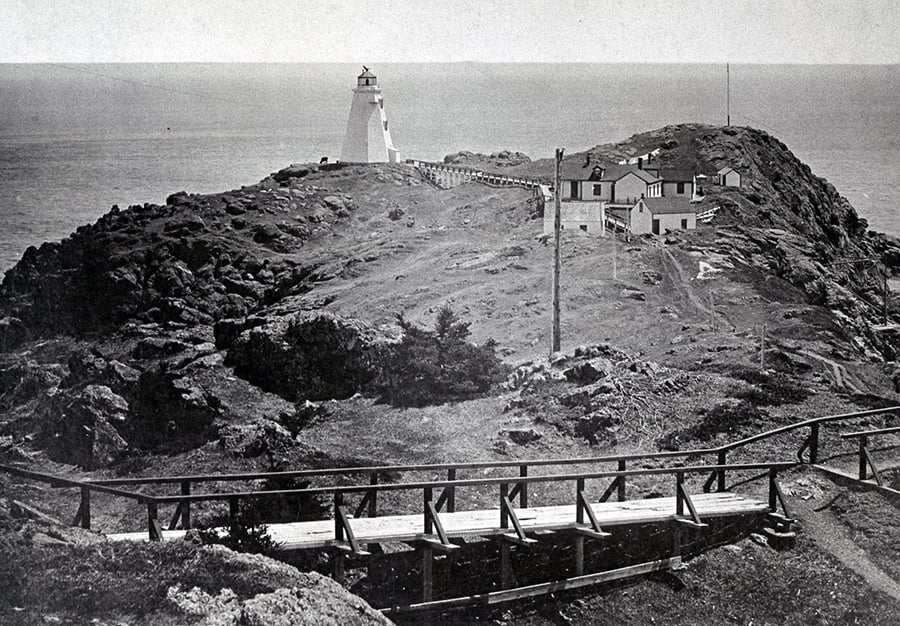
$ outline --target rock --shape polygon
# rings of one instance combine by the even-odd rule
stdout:
[[[60,366],[44,365],[38,363],[27,358],[18,357],[9,365],[0,370],[0,394],[5,404],[12,405],[24,404],[49,393],[61,383],[63,370]]]
[[[393,207],[387,214],[388,219],[393,221],[397,221],[401,219],[405,215],[405,211],[400,207]]]
[[[30,338],[28,330],[22,320],[16,317],[10,316],[6,316],[0,319],[0,352],[5,352],[14,349],[24,343]]]
[[[602,357],[597,357],[577,365],[564,371],[565,379],[584,385],[593,383],[608,376],[613,369],[613,365],[606,359]]]
[[[132,351],[131,356],[137,359],[154,359],[171,356],[188,350],[191,346],[185,342],[165,337],[148,337],[140,341]]]
[[[653,270],[646,270],[642,272],[642,278],[644,283],[655,286],[661,282],[663,277],[661,273]]]
[[[237,373],[266,390],[277,393],[290,400],[316,400],[348,398],[358,391],[374,377],[376,370],[372,355],[376,346],[390,340],[376,329],[358,320],[342,317],[323,311],[303,311],[295,314],[270,318],[264,323],[244,331],[232,342],[227,354],[226,363],[234,366]]]
[[[543,434],[532,428],[528,429],[515,429],[506,431],[506,434],[512,442],[518,445],[525,445],[541,438]]]
[[[281,588],[271,593],[259,594],[253,598],[245,601],[239,622],[245,626],[361,626],[368,625],[389,626],[392,622],[375,610],[362,599],[352,594],[330,579],[315,573],[310,573],[308,585],[301,587]]]
[[[281,455],[286,451],[293,447],[294,442],[292,436],[286,429],[276,422],[262,418],[247,424],[229,424],[219,429],[219,446],[237,456],[245,458],[254,458],[266,453],[274,455]]]
[[[646,301],[646,294],[642,291],[637,289],[626,287],[621,291],[622,297],[638,301]]]
[[[125,426],[129,416],[129,403],[123,398],[115,394],[109,387],[98,385],[89,385],[82,390],[75,392],[61,392],[52,397],[45,409],[43,429],[43,435],[47,442],[47,450],[51,457],[61,462],[76,464],[90,470],[108,465],[127,449],[128,445],[117,429]]]
[[[602,441],[614,440],[617,427],[621,425],[622,421],[621,417],[604,409],[596,411],[578,419],[574,429],[576,434],[587,439],[590,444],[595,445]]]
[[[327,207],[336,212],[345,209],[346,206],[344,200],[337,196],[331,195],[323,198],[323,201]]]

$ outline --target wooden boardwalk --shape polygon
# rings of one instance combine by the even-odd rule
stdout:
[[[676,497],[664,497],[631,501],[595,503],[591,505],[597,522],[601,528],[633,524],[670,522],[676,520]],[[357,543],[413,542],[433,538],[432,534],[424,532],[422,515],[393,515],[371,518],[349,518]],[[272,539],[284,550],[304,550],[325,549],[336,546],[334,523],[331,519],[301,522],[268,524],[267,529]],[[508,534],[511,529],[501,527],[500,508],[495,509],[449,512],[440,513],[440,520],[446,535],[452,538],[489,537]],[[768,503],[731,492],[700,493],[691,497],[700,519],[730,516],[761,514],[769,512]],[[558,530],[573,530],[590,527],[577,522],[575,504],[514,509],[524,532]],[[111,540],[148,541],[147,531],[109,534]],[[162,530],[162,540],[182,539],[185,534],[185,530]]]

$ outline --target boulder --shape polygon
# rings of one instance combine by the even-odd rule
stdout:
[[[534,441],[536,441],[542,437],[542,433],[532,428],[526,429],[513,429],[506,432],[508,438],[514,443],[518,445],[525,445]]]
[[[52,397],[44,408],[43,435],[47,441],[48,455],[61,462],[76,464],[86,469],[91,470],[108,465],[127,449],[128,445],[117,429],[125,426],[129,416],[129,404],[125,399],[117,395],[108,387],[100,385],[89,385],[82,390],[71,392],[61,392]]]
[[[349,398],[371,380],[377,372],[373,354],[376,346],[389,341],[381,332],[358,320],[342,317],[323,311],[303,311],[298,313],[274,318],[240,333],[229,348],[226,363],[234,366],[237,373],[266,390],[274,392],[292,401]]]
[[[591,384],[603,378],[605,378],[613,371],[613,366],[611,362],[605,358],[601,357],[597,357],[578,364],[564,371],[564,374],[567,380],[584,385]]]
[[[322,625],[345,626],[389,626],[392,622],[375,610],[362,599],[352,594],[332,580],[316,573],[308,573],[308,584],[289,589],[282,588],[270,593],[260,594],[244,602],[240,623],[247,626],[318,626]]]
[[[247,424],[229,424],[219,429],[219,446],[237,456],[245,458],[254,458],[266,453],[273,455],[281,455],[294,446],[294,442],[289,432],[282,425],[267,419],[261,418]]]

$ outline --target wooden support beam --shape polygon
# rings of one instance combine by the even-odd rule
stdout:
[[[726,475],[724,469],[719,469],[717,477],[717,491],[722,492],[726,491]],[[717,465],[723,466],[727,464],[727,450],[719,450],[717,456]]]
[[[624,475],[618,477],[619,480],[618,485],[617,497],[619,502],[626,501],[626,479]],[[626,463],[625,459],[619,459],[617,466],[618,471],[626,471]]]
[[[684,503],[687,507],[690,514],[690,520],[678,520],[689,523],[688,525],[698,528],[706,528],[708,525],[702,522],[696,508],[690,495],[685,488],[683,483],[679,483],[678,488],[681,493],[681,497]]]
[[[619,579],[642,575],[675,567],[682,563],[680,556],[663,559],[617,569],[518,588],[508,588],[504,590],[407,606],[397,606],[381,610],[384,614],[391,615],[408,613],[425,610],[443,610],[451,608],[473,605],[487,606],[579,588]]]
[[[858,440],[859,444],[859,457],[858,461],[859,475],[859,480],[863,481],[867,479],[867,460],[866,458],[867,436],[860,436]]]
[[[357,541],[348,516],[343,506],[340,506],[336,509],[335,514],[342,528],[342,532],[353,553],[357,555],[367,555],[370,553],[361,549]]]
[[[186,530],[192,528],[191,511],[191,503],[188,501],[180,503],[184,506],[181,507],[182,516],[181,514],[181,527]],[[182,481],[180,485],[180,491],[181,495],[188,496],[191,494],[191,483],[188,481]]]
[[[433,592],[433,552],[430,546],[425,544],[422,549],[422,594],[423,602],[428,602],[432,600]]]
[[[590,528],[576,528],[575,530],[580,534],[600,539],[610,536],[610,533],[605,532],[601,529],[591,504],[588,500],[584,491],[579,491],[577,497],[578,499],[577,506],[586,513],[590,524]],[[583,522],[583,515],[581,523]]]
[[[622,476],[617,476],[611,483],[600,497],[598,501],[601,503],[607,502],[614,492],[619,490],[620,481],[624,481]]]
[[[150,541],[161,541],[163,536],[161,528],[158,521],[158,507],[156,501],[147,501],[147,513],[149,537]]]
[[[512,587],[514,583],[513,580],[514,576],[512,568],[511,557],[511,547],[509,543],[501,542],[499,546],[500,553],[501,579],[500,583],[501,589],[508,589]]]
[[[574,538],[575,568],[575,575],[580,576],[584,574],[584,536],[578,535]]]
[[[879,470],[875,464],[873,458],[872,458],[867,446],[863,446],[862,449],[862,453],[864,456],[867,463],[872,470],[873,476],[879,488],[884,486],[882,477]]]
[[[520,522],[513,506],[508,497],[504,495],[501,498],[501,509],[505,511],[505,515],[512,524],[516,534],[508,533],[503,533],[498,536],[504,539],[520,545],[532,545],[538,542],[534,539],[528,538]],[[501,527],[507,528],[501,522]]]
[[[433,540],[429,541],[430,538],[425,538],[426,543],[438,543],[440,546],[439,551],[448,552],[458,549],[459,546],[451,543],[447,534],[444,529],[435,506],[432,502],[426,500],[426,517],[430,518],[431,524],[426,521],[426,529],[432,524],[438,536],[438,541],[434,542]]]

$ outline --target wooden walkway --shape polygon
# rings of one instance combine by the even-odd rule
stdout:
[[[597,523],[603,528],[630,524],[661,523],[676,520],[676,497],[665,497],[630,501],[594,503],[592,507]],[[413,542],[431,538],[431,534],[424,532],[422,514],[412,515],[393,515],[371,518],[350,518],[356,541],[362,543]],[[336,545],[334,523],[330,519],[301,522],[268,524],[267,528],[269,536],[285,550],[327,549]],[[452,538],[489,537],[508,534],[511,529],[501,527],[500,508],[491,510],[460,511],[439,514],[446,535]],[[700,493],[691,497],[700,519],[728,516],[763,514],[769,511],[768,503],[730,492]],[[524,532],[558,530],[577,530],[586,526],[577,522],[575,504],[514,509]],[[147,531],[109,534],[111,540],[147,541]],[[182,539],[186,532],[182,530],[162,530],[162,540]]]

